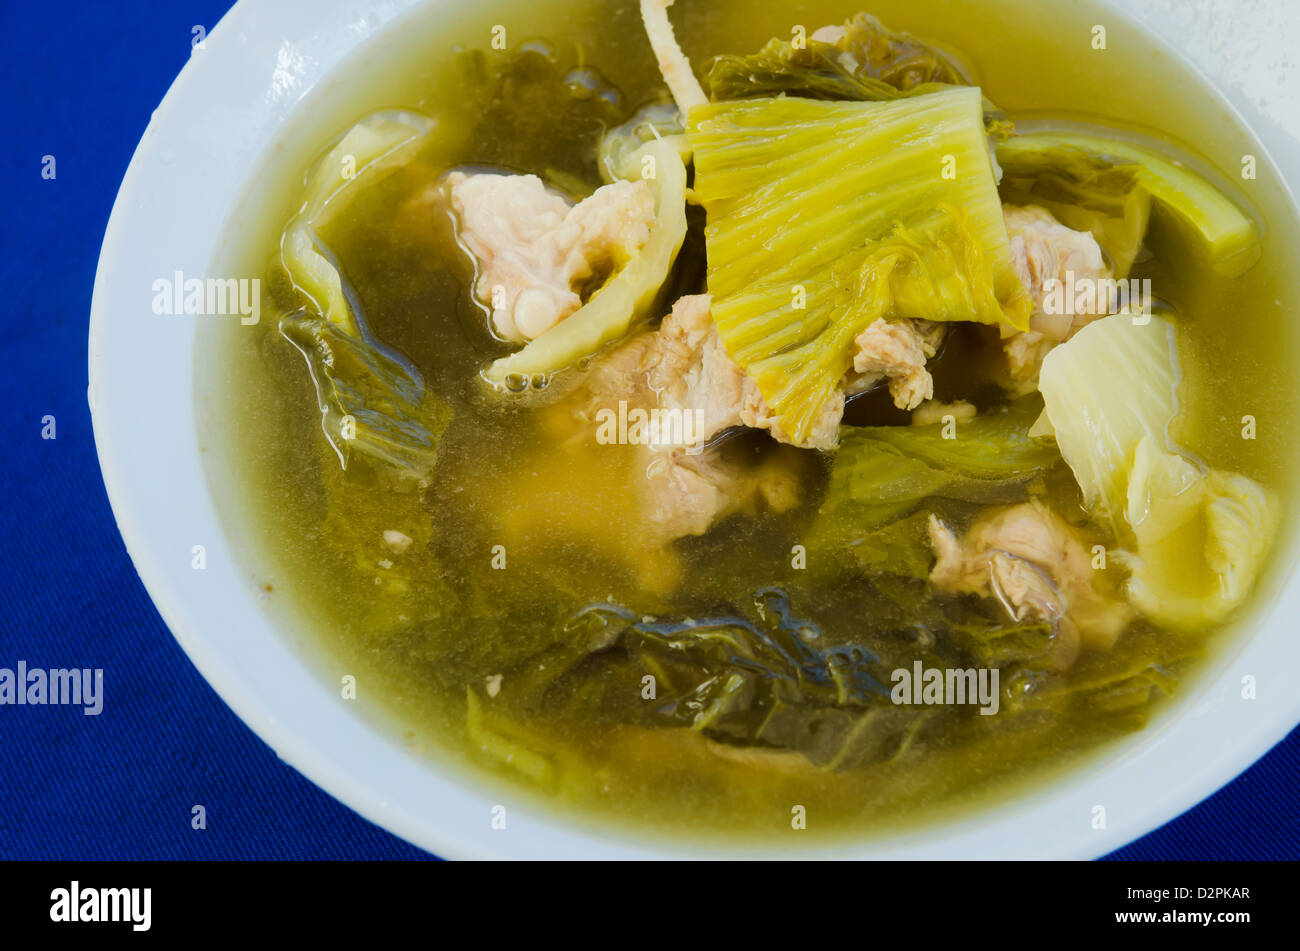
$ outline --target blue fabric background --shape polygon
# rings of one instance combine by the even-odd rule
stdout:
[[[0,857],[95,859],[158,858],[418,858],[425,854],[358,817],[285,765],[231,713],[191,666],[155,612],[117,535],[98,471],[86,399],[86,326],[98,251],[118,185],[151,113],[189,56],[192,26],[213,26],[230,3],[219,0],[30,3],[0,0],[0,67],[3,71],[4,226],[0,228],[0,281],[6,306],[0,346],[0,579],[0,665],[103,667],[109,693],[103,716],[85,718],[77,708],[0,707]],[[1235,782],[1187,814],[1115,854],[1115,858],[1300,858],[1300,731],[1295,733]],[[208,807],[208,829],[195,833],[188,823],[194,802]],[[57,417],[57,440],[40,439],[41,418]],[[41,158],[56,155],[57,180],[41,179]]]

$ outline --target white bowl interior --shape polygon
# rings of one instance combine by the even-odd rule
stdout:
[[[90,401],[100,458],[112,506],[134,563],[163,617],[196,666],[230,706],[285,760],[359,813],[412,842],[446,857],[623,857],[721,853],[722,847],[656,842],[581,828],[527,805],[512,807],[506,832],[490,827],[493,799],[471,781],[414,756],[388,730],[354,712],[275,625],[262,606],[217,511],[204,468],[194,409],[195,318],[155,316],[150,307],[152,281],[173,272],[203,276],[218,253],[231,209],[303,97],[333,76],[352,50],[445,1],[378,0],[358,14],[354,0],[259,4],[242,0],[212,32],[158,109],[136,152],[111,217],[95,286],[90,345]],[[816,854],[864,857],[1091,857],[1110,851],[1168,820],[1224,784],[1280,739],[1300,718],[1300,695],[1289,686],[1289,673],[1300,668],[1300,642],[1286,621],[1300,610],[1300,586],[1289,583],[1249,636],[1216,658],[1216,671],[1202,678],[1144,732],[1116,747],[1085,771],[1072,772],[1031,795],[944,826],[816,849]],[[1272,107],[1259,75],[1232,76],[1244,57],[1221,47],[1216,62],[1200,63],[1228,83],[1228,100],[1248,118],[1291,182],[1300,181],[1300,117]],[[1135,10],[1175,45],[1201,44],[1204,21],[1166,17],[1170,3],[1143,0]],[[1240,681],[1248,674],[1258,681],[1257,700],[1243,700]],[[194,545],[206,546],[206,570],[190,567]],[[1106,807],[1106,828],[1093,828],[1093,806]]]

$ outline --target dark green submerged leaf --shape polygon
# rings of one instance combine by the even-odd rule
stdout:
[[[315,387],[325,432],[345,468],[354,452],[397,471],[425,481],[436,462],[438,441],[451,421],[451,409],[427,391],[417,373],[403,361],[365,338],[355,337],[331,323],[306,311],[281,318],[280,332],[305,355]]]
[[[306,358],[323,418],[322,429],[346,470],[355,452],[400,476],[427,483],[436,457],[436,443],[450,421],[450,407],[426,392],[421,378],[407,361],[386,349],[370,332],[361,307],[334,254],[320,237],[321,230],[362,192],[385,179],[411,161],[436,124],[427,117],[410,111],[377,112],[354,124],[308,171],[302,207],[281,236],[281,267],[303,307],[280,318],[279,330]]]
[[[1111,734],[1141,727],[1153,700],[1176,684],[1169,665],[1180,659],[1152,640],[1122,654],[1102,655],[1080,666],[1077,676],[1048,668],[1052,630],[1047,624],[1008,624],[975,598],[927,598],[920,581],[893,576],[860,582],[867,638],[836,642],[819,623],[795,615],[781,589],[761,589],[744,613],[678,619],[643,616],[617,604],[595,604],[581,610],[564,625],[564,641],[506,671],[499,699],[523,723],[533,716],[572,717],[576,723],[632,724],[645,727],[689,730],[735,748],[796,751],[814,767],[832,772],[890,763],[932,748],[954,749],[1003,728],[1048,742],[1066,728]],[[976,705],[940,706],[892,702],[894,672],[919,663],[927,670],[999,669],[999,710],[994,716],[979,716]]]
[[[603,646],[570,674],[560,691],[590,701],[592,692],[573,688],[599,680],[603,697],[618,702],[611,694],[610,661],[624,670],[627,678],[614,689],[625,699],[618,705],[647,725],[686,727],[724,743],[799,751],[814,765],[829,769],[848,768],[897,756],[912,734],[909,729],[922,714],[919,709],[892,704],[887,683],[892,665],[862,643],[823,644],[827,636],[817,623],[794,615],[783,591],[768,588],[754,594],[751,618],[737,615],[678,620],[642,617],[615,605],[595,605],[578,613],[569,626]],[[644,699],[640,678],[648,671],[655,677],[656,698]],[[625,700],[635,696],[639,711]]]
[[[474,123],[473,153],[463,161],[535,174],[579,200],[602,184],[596,147],[604,132],[626,117],[622,93],[595,69],[579,66],[567,69],[558,51],[542,41],[531,40],[511,52],[464,50],[457,55],[462,100],[456,107]],[[591,150],[573,149],[573,142],[592,142]]]
[[[891,759],[903,753],[935,711],[892,703],[887,682],[896,662],[857,642],[819,643],[828,638],[819,624],[793,615],[783,591],[765,588],[755,594],[750,608],[742,613],[679,620],[641,616],[617,604],[595,604],[575,614],[565,626],[567,642],[522,662],[505,674],[501,700],[516,711],[548,711],[547,715],[697,732],[717,742],[738,747],[799,752],[814,766],[836,771]],[[647,694],[647,677],[653,678],[653,692]]]

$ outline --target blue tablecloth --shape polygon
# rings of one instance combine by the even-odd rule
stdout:
[[[0,11],[0,62],[5,76],[3,101],[4,225],[0,230],[0,281],[7,307],[0,343],[0,559],[0,666],[103,667],[112,693],[101,717],[84,717],[78,708],[0,706],[0,858],[416,858],[425,853],[364,821],[285,765],[229,711],[188,662],[153,609],[117,534],[99,475],[86,400],[86,326],[98,252],[117,187],[149,117],[189,55],[192,26],[212,27],[229,5],[221,0],[23,3],[5,0]],[[1300,732],[1294,734],[1238,780],[1184,816],[1115,854],[1125,859],[1300,857],[1297,791],[1300,783]],[[206,806],[207,830],[191,830],[191,806]],[[57,158],[57,178],[40,175],[45,154]],[[45,416],[55,416],[57,439],[40,438]]]

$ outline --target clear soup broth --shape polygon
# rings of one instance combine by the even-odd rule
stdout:
[[[1132,270],[1176,316],[1180,409],[1172,434],[1189,455],[1262,484],[1277,501],[1274,546],[1250,600],[1223,622],[1178,632],[1137,615],[1108,650],[1085,650],[1063,670],[1031,651],[972,646],[953,631],[995,623],[995,602],[936,594],[922,577],[878,576],[816,545],[819,511],[829,504],[836,454],[786,446],[752,430],[725,441],[718,450],[739,472],[778,471],[799,497],[782,511],[742,512],[665,545],[650,536],[634,485],[644,465],[641,447],[570,438],[565,400],[531,402],[493,391],[479,373],[512,347],[495,338],[474,289],[475,269],[437,192],[450,169],[534,174],[575,201],[602,185],[595,147],[605,131],[666,94],[635,3],[536,0],[492,7],[433,5],[355,56],[335,82],[315,91],[251,177],[212,273],[263,278],[261,323],[213,322],[200,331],[199,406],[211,479],[254,586],[330,687],[355,676],[359,706],[401,735],[411,749],[470,774],[489,805],[516,801],[639,835],[783,841],[801,813],[806,837],[885,834],[1037,791],[1165,717],[1204,672],[1224,663],[1290,562],[1295,454],[1296,223],[1284,188],[1251,135],[1191,76],[1126,21],[1091,3],[877,1],[785,3],[680,0],[670,11],[678,39],[699,73],[717,53],[743,54],[865,11],[943,51],[1021,128],[1084,123],[1167,143],[1256,220],[1262,257],[1240,277],[1225,277],[1166,251],[1155,232]],[[418,485],[356,460],[344,471],[322,432],[320,407],[303,357],[278,331],[279,320],[302,306],[280,264],[281,232],[300,207],[304,172],[362,115],[396,107],[434,117],[437,128],[402,167],[363,188],[321,233],[373,337],[410,364],[451,416],[428,484]],[[844,700],[865,682],[889,689],[893,670],[998,667],[1001,712]],[[995,342],[971,328],[952,331],[930,367],[937,401],[971,400],[982,414],[1011,402],[979,373]],[[1026,490],[1074,526],[1088,519],[1069,467],[1053,465]],[[703,214],[696,208],[671,281],[685,295],[706,287]],[[909,417],[880,389],[848,403],[846,426],[907,426]],[[679,640],[719,631],[723,647],[684,663]],[[941,513],[960,529],[979,518],[983,505],[962,501]],[[1055,698],[1037,708],[1016,705],[1025,689]],[[1257,178],[1242,180],[1242,156],[1259,156]],[[1093,48],[1097,24],[1106,26],[1106,49]],[[494,28],[505,27],[505,49],[493,49]],[[734,677],[735,691],[700,684]]]

